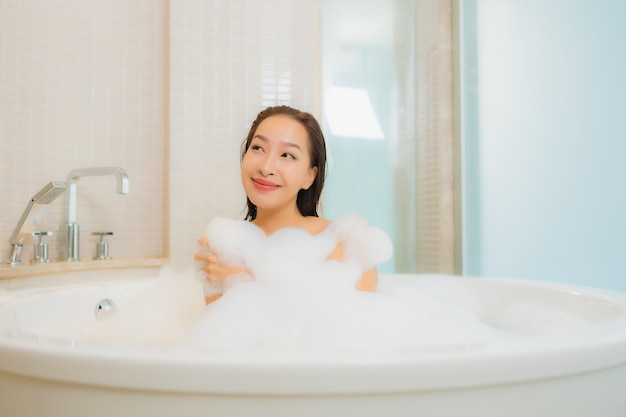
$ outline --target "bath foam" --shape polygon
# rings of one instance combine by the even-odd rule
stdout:
[[[257,226],[247,222],[225,219],[214,219],[207,228],[206,236],[211,248],[223,261],[249,270],[254,278],[248,280],[237,277],[221,286],[205,285],[205,293],[223,292],[223,297],[208,306],[193,326],[184,343],[209,352],[220,352],[252,349],[271,350],[345,350],[426,347],[474,344],[494,337],[498,333],[468,312],[458,308],[432,302],[425,296],[402,297],[380,290],[374,293],[356,291],[355,286],[362,273],[391,257],[391,241],[382,230],[369,226],[356,216],[346,216],[333,222],[320,234],[313,236],[300,229],[282,229],[267,237]],[[344,243],[344,258],[341,262],[327,259],[340,241]]]
[[[355,216],[344,216],[330,224],[325,230],[314,236],[300,229],[292,228],[282,229],[267,237],[260,228],[246,221],[219,218],[213,219],[208,226],[205,234],[212,250],[216,252],[222,262],[249,270],[255,281],[289,286],[294,285],[330,286],[337,288],[353,288],[361,274],[365,271],[390,258],[392,253],[391,241],[383,231],[377,228],[368,226],[363,220]],[[343,241],[344,257],[342,262],[326,260],[335,249],[339,241]],[[220,292],[225,288],[217,286],[214,290]],[[230,287],[228,281],[225,286]]]
[[[256,225],[238,220],[216,219],[207,227],[207,237],[211,248],[225,262],[251,270],[251,276],[229,278],[225,284],[208,290],[223,292],[223,297],[208,305],[204,305],[203,289],[207,293],[207,286],[197,281],[198,276],[191,269],[179,275],[170,267],[164,267],[159,277],[150,288],[120,303],[114,313],[96,322],[76,323],[64,332],[77,339],[95,343],[134,345],[175,345],[211,354],[244,351],[342,351],[445,347],[474,345],[500,337],[500,333],[484,323],[462,306],[438,302],[407,283],[386,288],[383,284],[375,293],[356,291],[355,286],[362,273],[391,256],[391,243],[385,232],[367,225],[359,218],[348,216],[335,221],[320,234],[313,236],[299,229],[283,229],[267,237]],[[340,240],[344,243],[344,261],[327,260]]]
[[[351,290],[332,290],[316,287],[303,288],[275,286],[252,281],[232,288],[221,299],[207,307],[186,338],[185,343],[208,352],[231,352],[235,350],[315,350],[342,351],[445,347],[474,345],[499,337],[499,333],[483,323],[469,312],[433,302],[424,297],[423,303],[418,304],[412,300],[380,292],[368,293]]]
[[[245,352],[302,351],[325,351],[342,352],[413,349],[430,350],[475,348],[489,342],[584,327],[588,322],[558,309],[530,303],[501,305],[496,313],[478,308],[483,302],[458,285],[450,285],[443,298],[408,280],[385,281],[384,275],[375,293],[355,291],[355,285],[363,271],[391,256],[391,244],[384,232],[368,226],[358,218],[348,217],[335,221],[320,234],[313,236],[299,229],[284,229],[268,236],[253,224],[238,220],[216,219],[207,228],[207,237],[213,249],[222,260],[250,271],[250,276],[234,276],[218,289],[224,296],[205,307],[203,293],[207,289],[192,270],[179,274],[167,266],[150,288],[120,303],[115,313],[97,322],[81,323],[66,331],[75,339],[98,343],[133,345],[173,345],[213,354]],[[340,241],[344,242],[345,259],[341,262],[327,259]]]

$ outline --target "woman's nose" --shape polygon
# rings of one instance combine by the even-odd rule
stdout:
[[[274,175],[277,167],[277,163],[276,158],[269,154],[266,154],[259,165],[259,172],[264,176]]]

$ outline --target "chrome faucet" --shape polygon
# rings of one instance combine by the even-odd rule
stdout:
[[[26,236],[30,236],[32,234],[32,230],[23,231],[24,225],[32,209],[35,204],[48,204],[54,200],[67,189],[67,183],[60,181],[51,181],[33,196],[28,203],[9,240],[11,247],[11,251],[9,264],[13,266],[21,264],[20,254]]]
[[[77,223],[77,183],[80,177],[89,176],[99,176],[112,175],[116,177],[117,183],[117,193],[122,194],[128,194],[129,190],[129,179],[127,174],[122,168],[116,167],[96,167],[92,168],[82,168],[73,170],[67,175],[68,193],[68,261],[79,261],[79,226]]]

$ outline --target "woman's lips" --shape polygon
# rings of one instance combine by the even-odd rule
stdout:
[[[272,182],[257,178],[252,178],[253,185],[258,189],[260,190],[267,191],[275,190],[280,187],[280,186]]]

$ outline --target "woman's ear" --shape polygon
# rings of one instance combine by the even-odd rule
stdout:
[[[309,169],[306,180],[303,184],[302,189],[307,190],[311,187],[315,180],[317,175],[318,169],[317,165],[316,166]]]

